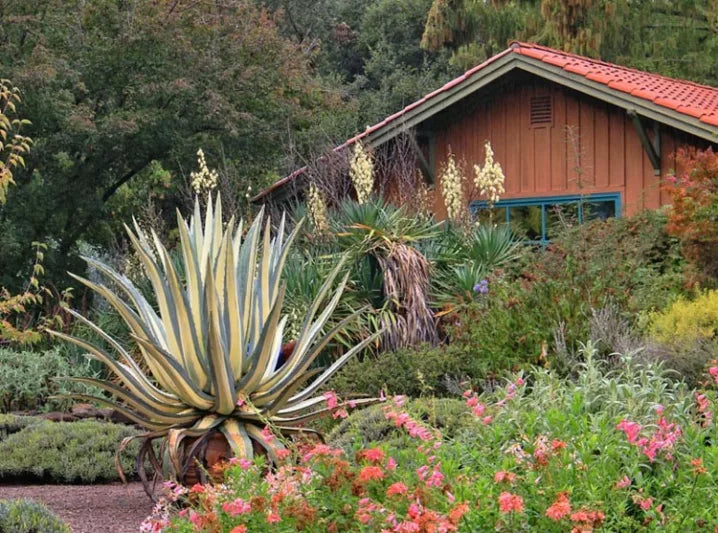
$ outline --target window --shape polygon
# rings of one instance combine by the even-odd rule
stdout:
[[[604,219],[620,215],[620,193],[600,193],[602,194],[516,199],[500,201],[490,210],[486,202],[472,201],[470,208],[472,215],[481,222],[507,223],[516,234],[531,242],[546,244],[555,236],[558,228],[565,223],[581,223],[585,220]]]

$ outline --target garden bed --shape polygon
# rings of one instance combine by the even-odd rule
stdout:
[[[114,483],[105,485],[0,485],[0,497],[5,499],[26,498],[44,503],[62,520],[70,526],[72,533],[97,533],[102,532],[125,533],[137,533],[141,523],[152,511],[152,504],[140,483],[130,483],[126,485]]]

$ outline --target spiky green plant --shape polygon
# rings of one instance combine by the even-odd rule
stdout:
[[[289,249],[299,229],[298,225],[286,240],[284,218],[272,239],[269,219],[261,236],[264,216],[260,213],[243,238],[243,222],[236,227],[234,220],[223,226],[219,197],[213,209],[210,198],[203,223],[198,202],[188,224],[178,212],[181,258],[185,281],[181,280],[171,256],[154,232],[149,235],[136,224],[126,230],[153,288],[156,310],[127,278],[95,259],[84,259],[120,290],[73,276],[110,303],[126,323],[151,375],[147,376],[128,350],[90,321],[73,311],[73,315],[100,336],[117,355],[117,359],[101,347],[55,331],[51,333],[88,351],[88,356],[103,362],[118,379],[119,383],[87,378],[72,378],[77,382],[94,385],[110,393],[117,401],[74,394],[75,398],[108,404],[148,430],[138,460],[143,465],[146,455],[155,463],[152,440],[164,439],[170,466],[180,478],[193,457],[182,454],[181,442],[188,437],[201,439],[216,431],[222,432],[236,456],[251,458],[255,442],[264,449],[272,461],[277,461],[277,450],[284,447],[280,439],[266,438],[261,429],[267,424],[284,433],[301,431],[300,425],[329,411],[323,396],[313,395],[348,359],[374,340],[370,336],[350,349],[325,370],[314,368],[312,363],[335,334],[362,312],[354,312],[323,332],[324,327],[337,306],[347,281],[346,275],[330,295],[343,261],[328,275],[307,313],[297,336],[293,356],[283,365],[278,365],[286,320],[281,314],[285,288],[280,279]]]

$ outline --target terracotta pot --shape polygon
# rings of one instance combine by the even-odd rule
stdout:
[[[222,478],[222,474],[218,467],[226,462],[233,457],[232,449],[223,434],[218,431],[214,431],[198,447],[198,452],[189,466],[185,474],[180,481],[186,486],[190,486],[202,482],[202,475],[203,473],[197,463],[200,462],[212,481],[219,482]],[[182,448],[182,453],[186,455],[191,451],[199,439],[197,438],[188,438],[183,441]],[[256,442],[252,441],[254,455],[266,455],[266,451]]]

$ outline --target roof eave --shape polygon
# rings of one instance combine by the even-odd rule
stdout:
[[[601,83],[590,80],[581,75],[568,72],[561,68],[530,57],[519,56],[516,66],[525,71],[609,103],[628,111],[634,111],[639,114],[714,143],[718,142],[718,129],[698,119],[646,100],[607,86]]]

